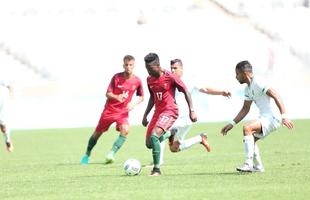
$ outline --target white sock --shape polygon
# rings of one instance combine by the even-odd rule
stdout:
[[[161,142],[160,145],[161,149],[160,154],[160,163],[159,161],[160,165],[164,163],[164,154],[165,144],[165,140]]]
[[[253,135],[247,135],[249,136],[244,136],[244,148],[246,155],[246,159],[245,163],[246,163],[251,167],[253,166],[253,162],[254,150],[254,139]]]
[[[255,165],[262,166],[263,166],[260,155],[259,150],[257,143],[255,143],[254,150],[254,158],[253,158]]]
[[[200,135],[196,135],[198,136],[195,136],[191,138],[181,141],[180,140],[180,145],[179,147],[180,151],[187,149],[196,144],[200,143],[202,141],[202,137]]]
[[[6,129],[6,133],[5,131],[4,136],[7,144],[8,143],[10,142],[10,131],[7,127]]]

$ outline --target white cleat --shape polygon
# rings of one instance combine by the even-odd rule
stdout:
[[[241,166],[236,168],[237,171],[242,172],[252,172],[253,169],[254,168],[247,163],[245,163]]]
[[[253,167],[252,172],[264,172],[265,171],[263,166],[261,165],[256,165],[254,166]]]
[[[110,164],[114,162],[115,160],[114,155],[111,153],[110,153],[106,156],[104,164]]]

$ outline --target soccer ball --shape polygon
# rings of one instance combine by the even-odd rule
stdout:
[[[129,160],[125,161],[123,168],[124,168],[125,174],[131,176],[138,175],[140,173],[141,169],[141,163],[136,159],[127,159]]]

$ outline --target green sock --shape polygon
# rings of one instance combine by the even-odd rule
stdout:
[[[91,152],[93,148],[96,144],[97,143],[97,139],[96,139],[92,136],[91,136],[88,142],[87,150],[86,151],[86,155],[90,156]]]
[[[111,151],[113,154],[114,155],[121,147],[126,140],[126,137],[122,135],[119,135],[119,136],[114,143],[112,147]]]
[[[154,166],[155,168],[159,168],[161,166],[159,165],[160,159],[160,151],[161,151],[159,138],[157,136],[153,135],[151,135],[150,138],[152,146],[152,150],[153,160]]]
[[[171,136],[171,132],[169,131],[165,132],[162,136],[159,137],[159,141],[161,142],[165,140]]]

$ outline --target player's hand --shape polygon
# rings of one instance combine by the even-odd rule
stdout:
[[[195,112],[194,111],[190,111],[190,118],[192,122],[196,122],[197,120],[197,116]]]
[[[135,103],[133,102],[131,102],[127,104],[127,107],[128,111],[134,110],[132,109],[135,107]]]
[[[283,118],[282,120],[282,124],[286,126],[288,129],[292,129],[294,126],[290,119],[286,118]]]
[[[223,91],[222,94],[222,95],[226,97],[231,98],[231,92],[227,91]]]
[[[227,124],[226,126],[221,129],[221,134],[223,134],[223,136],[227,135],[228,131],[232,129],[233,127],[233,125],[231,124]]]
[[[142,124],[145,128],[147,126],[149,122],[148,123],[147,117],[143,117]]]

